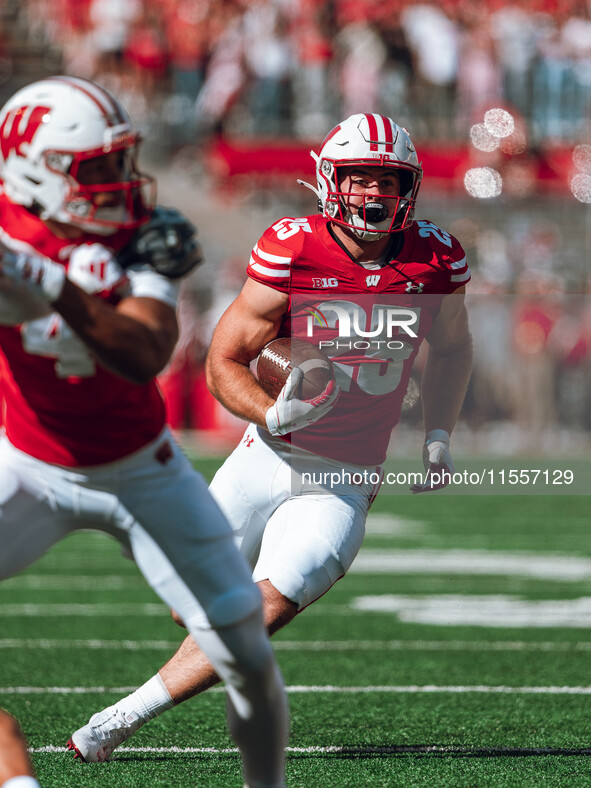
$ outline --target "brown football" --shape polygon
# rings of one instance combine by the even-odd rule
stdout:
[[[299,399],[310,399],[320,394],[326,387],[330,380],[334,380],[334,372],[331,362],[326,354],[316,346],[302,339],[285,337],[273,340],[264,347],[257,360],[256,373],[259,383],[268,395],[276,399],[292,370],[297,367],[301,369],[303,373],[300,383],[299,390],[295,393]]]

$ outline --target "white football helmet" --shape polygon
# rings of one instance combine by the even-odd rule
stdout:
[[[13,95],[0,111],[0,171],[6,192],[10,199],[29,208],[43,220],[51,220],[79,227],[83,230],[101,234],[111,234],[119,229],[136,227],[148,220],[155,203],[155,179],[137,172],[135,159],[140,136],[134,128],[126,111],[110,92],[90,81],[72,76],[55,76],[30,84]],[[80,183],[77,176],[81,163],[114,152],[121,152],[120,180],[90,185]],[[98,193],[115,195],[110,200],[96,199]]]
[[[403,230],[412,224],[416,200],[423,173],[413,144],[406,130],[385,116],[376,114],[354,114],[331,130],[323,141],[319,156],[312,150],[311,155],[316,161],[317,188],[300,181],[314,191],[319,199],[319,208],[325,216],[334,222],[350,229],[362,240],[375,240],[393,232]],[[401,182],[400,195],[392,217],[387,217],[389,212],[385,200],[392,201],[392,195],[366,195],[360,208],[353,214],[348,206],[348,199],[353,193],[340,191],[341,175],[339,168],[355,166],[379,166],[395,170]]]

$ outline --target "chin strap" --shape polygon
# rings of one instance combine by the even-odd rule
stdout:
[[[387,236],[390,233],[377,230],[368,230],[366,222],[356,225],[355,220],[359,220],[359,217],[353,215],[349,212],[346,213],[349,220],[347,226],[356,236],[362,240],[377,240]]]

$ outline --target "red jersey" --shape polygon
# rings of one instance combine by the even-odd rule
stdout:
[[[367,466],[381,464],[385,459],[391,431],[398,423],[414,360],[439,311],[443,297],[454,292],[471,278],[465,254],[456,238],[429,221],[416,221],[402,233],[402,247],[392,259],[387,257],[374,267],[366,267],[352,260],[331,234],[326,217],[318,215],[304,218],[283,218],[264,233],[254,248],[247,271],[252,279],[289,295],[289,303],[279,331],[280,336],[297,336],[318,344],[332,359],[341,395],[329,413],[310,427],[292,433],[284,439],[306,450],[341,461]]]
[[[137,386],[104,369],[86,347],[56,312],[47,316],[18,326],[0,326],[0,386],[4,400],[4,424],[8,439],[18,449],[45,462],[72,467],[93,465],[115,461],[141,448],[157,436],[165,425],[165,405],[155,382]],[[37,218],[21,206],[14,204],[0,191],[0,235],[7,242],[20,242],[19,249],[31,249],[67,267],[73,249],[82,244],[107,243],[112,251],[120,250],[131,238],[130,230],[109,236],[87,235],[76,241],[59,239]],[[144,281],[141,286],[143,295],[151,294]],[[152,297],[159,298],[157,284]],[[133,296],[133,280],[130,285]]]

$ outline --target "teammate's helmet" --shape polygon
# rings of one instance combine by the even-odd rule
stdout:
[[[101,234],[110,234],[119,229],[136,227],[148,220],[155,201],[155,179],[137,172],[135,159],[140,136],[134,128],[126,111],[110,92],[90,81],[70,76],[54,76],[31,84],[18,91],[0,110],[0,170],[6,192],[10,199],[31,209],[43,220],[50,219]],[[79,183],[78,174],[81,163],[113,152],[121,152],[120,180],[89,185]],[[107,202],[95,199],[98,193],[110,193],[114,196]]]
[[[312,154],[318,163],[316,169],[319,203],[319,207],[324,215],[334,222],[352,229],[357,236],[364,240],[374,240],[393,232],[405,229],[412,223],[416,200],[422,177],[422,170],[413,144],[406,130],[399,126],[386,116],[374,114],[354,114],[333,128],[323,141],[319,155]],[[387,211],[383,199],[392,199],[392,195],[371,195],[353,215],[347,204],[348,198],[353,195],[340,190],[341,175],[339,168],[355,166],[380,166],[394,170],[400,179],[400,195],[392,217],[384,216]]]

